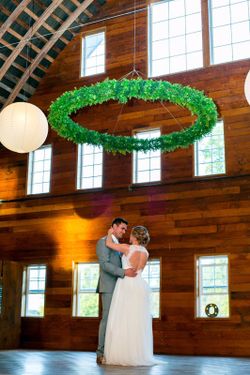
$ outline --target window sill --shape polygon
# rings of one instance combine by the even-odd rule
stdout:
[[[128,186],[128,190],[133,190],[133,188],[140,187],[154,186],[158,186],[162,185],[162,181],[156,181],[152,182],[148,182],[136,183],[132,183],[132,184]]]

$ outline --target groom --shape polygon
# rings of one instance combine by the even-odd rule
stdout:
[[[96,362],[101,365],[104,361],[104,349],[105,335],[108,316],[110,306],[113,293],[116,283],[118,277],[122,278],[125,276],[132,277],[136,277],[136,272],[131,268],[126,270],[122,269],[121,260],[119,252],[114,251],[108,248],[105,243],[106,236],[98,241],[96,248],[96,253],[98,257],[100,266],[100,276],[97,288],[97,292],[101,294],[102,304],[102,318],[99,327],[99,335],[97,352],[97,357]],[[119,243],[119,239],[121,239],[126,232],[128,223],[125,219],[117,217],[113,220],[112,225],[114,232],[112,236],[114,242]]]

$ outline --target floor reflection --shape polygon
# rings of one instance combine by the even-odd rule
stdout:
[[[246,375],[250,375],[250,358],[211,357],[193,356],[174,356],[160,355],[154,356],[159,363],[151,367],[133,367],[111,366],[98,366],[95,361],[96,359],[95,353],[91,352],[57,351],[18,350],[17,350],[8,350],[4,351],[0,351],[0,375],[94,375],[172,375],[237,375],[241,374]]]

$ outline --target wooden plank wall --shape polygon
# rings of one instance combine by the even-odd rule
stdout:
[[[19,348],[20,344],[21,320],[21,300],[22,278],[22,268],[20,264],[16,262],[3,261],[5,262],[0,262],[0,269],[2,273],[1,281],[3,286],[2,307],[0,318],[0,349],[8,349]]]
[[[77,192],[75,188],[76,170],[76,146],[59,137],[51,130],[47,142],[53,144],[53,161],[51,194],[26,198],[27,155],[15,154],[1,148],[0,196],[2,200],[0,230],[1,258],[28,263],[42,262],[48,265],[45,319],[22,318],[21,347],[33,348],[96,350],[97,341],[98,319],[72,318],[72,261],[95,261],[95,243],[104,234],[114,216],[121,215],[129,220],[130,225],[141,224],[147,226],[151,234],[150,256],[161,258],[162,266],[161,295],[161,319],[154,321],[154,340],[156,352],[174,354],[250,355],[250,239],[249,235],[250,227],[250,109],[243,95],[243,83],[250,65],[249,59],[167,76],[161,78],[200,89],[215,100],[219,113],[225,124],[226,160],[226,175],[204,178],[193,178],[193,147],[162,155],[162,183],[150,186],[131,186],[132,160],[130,156],[104,154],[104,186],[102,191],[92,192]],[[108,77],[118,79],[133,69],[133,15],[108,20],[83,31],[105,26],[107,35],[107,70],[105,74],[83,79],[79,78],[80,60],[80,36],[76,37],[57,59],[32,99],[33,103],[46,111],[50,103],[65,91],[102,80]],[[110,103],[79,111],[75,118],[88,127],[128,135],[136,128],[161,126],[163,134],[189,125],[192,120],[190,113],[171,104],[166,104],[178,121],[178,125],[161,105],[133,100],[122,108],[116,103]],[[200,320],[194,318],[195,295],[194,288],[194,257],[198,254],[230,254],[230,277],[231,317],[224,320]],[[137,69],[147,75],[147,17],[145,12],[139,12],[136,18],[137,27],[136,54]],[[114,14],[125,8],[126,2],[119,1],[107,10]]]

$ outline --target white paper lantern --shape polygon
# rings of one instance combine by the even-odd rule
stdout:
[[[246,77],[244,87],[245,96],[249,104],[250,104],[250,69]]]
[[[4,108],[0,114],[0,142],[7,148],[12,151],[20,153],[26,153],[34,150],[40,147],[44,142],[48,133],[48,124],[47,119],[43,112],[39,108],[32,104],[24,102],[16,102]]]

